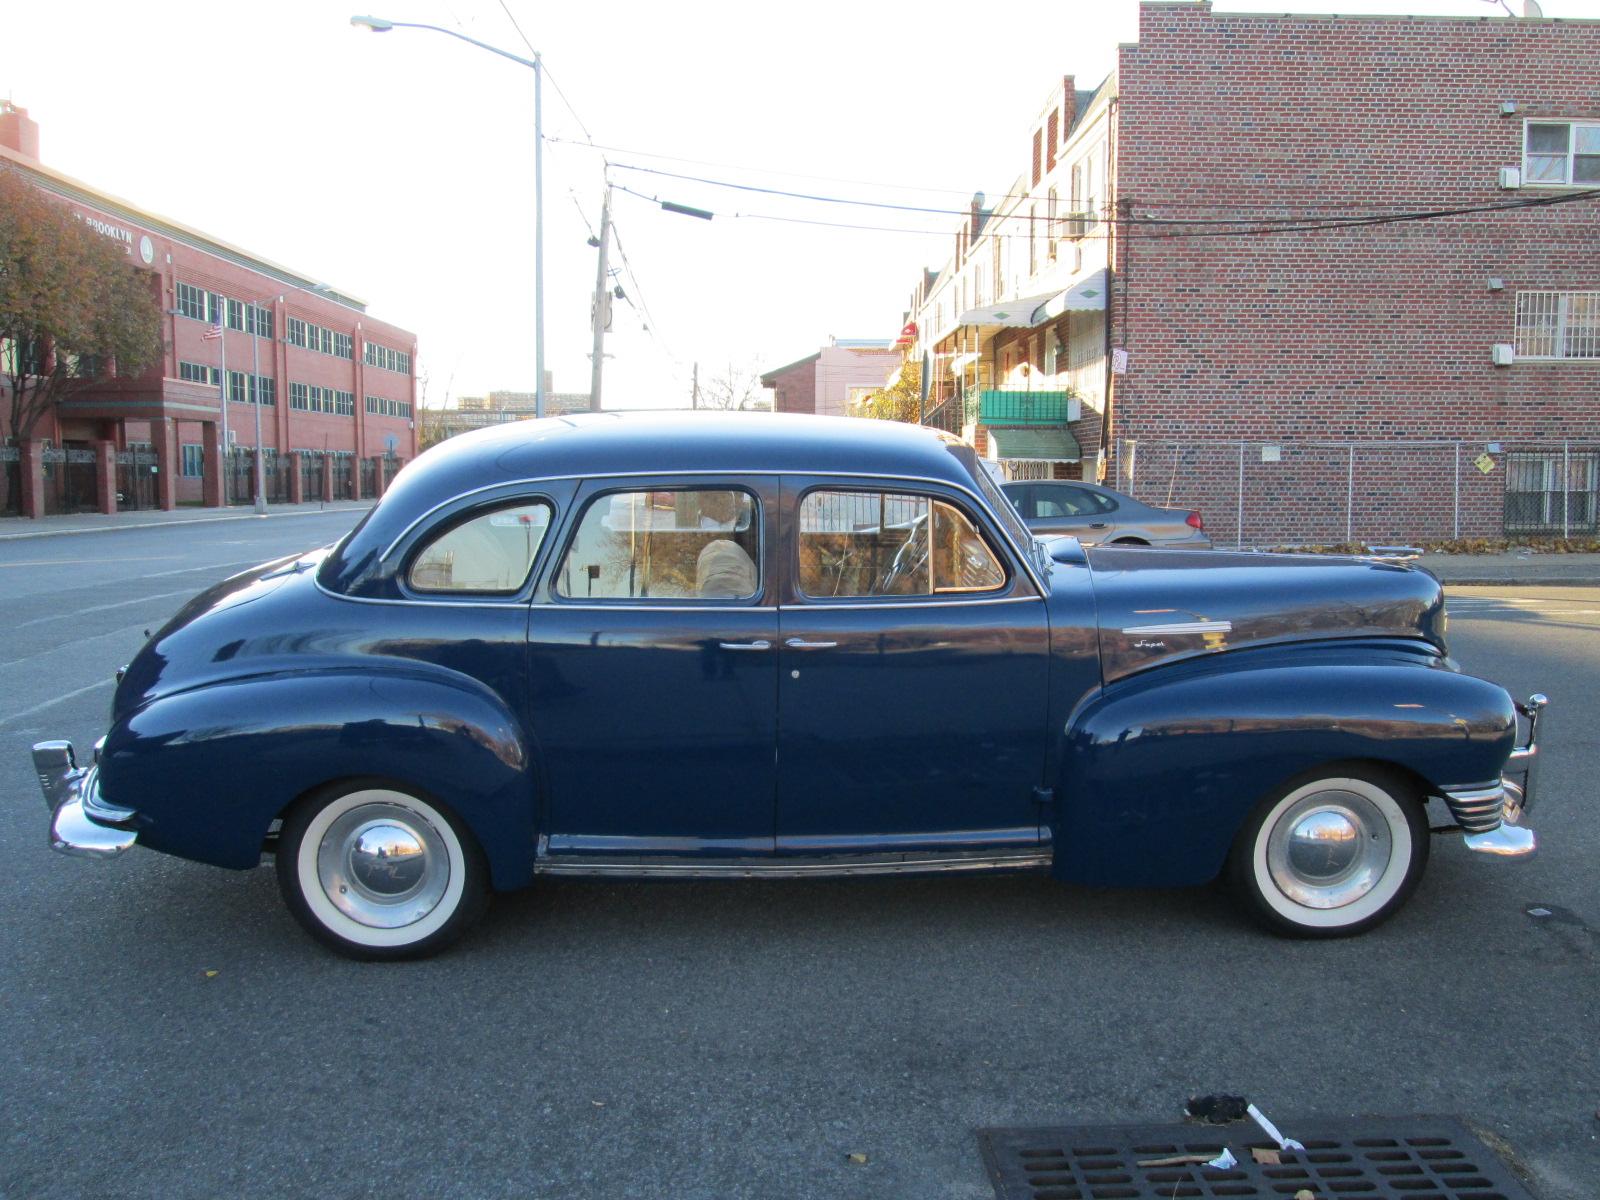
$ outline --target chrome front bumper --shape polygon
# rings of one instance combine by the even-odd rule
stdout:
[[[134,811],[104,803],[98,794],[97,766],[79,767],[71,741],[53,741],[35,744],[32,749],[33,764],[47,805],[51,811],[50,844],[53,849],[67,855],[94,858],[113,858],[133,846],[137,839],[137,831],[121,827],[137,816]]]
[[[1527,722],[1527,742],[1514,748],[1508,760],[1506,774],[1492,783],[1443,788],[1442,795],[1452,815],[1464,834],[1463,840],[1468,849],[1501,858],[1527,858],[1537,853],[1537,838],[1533,830],[1520,824],[1531,804],[1538,752],[1537,729],[1540,717],[1548,702],[1544,695],[1536,693],[1525,702],[1516,702],[1517,711]]]

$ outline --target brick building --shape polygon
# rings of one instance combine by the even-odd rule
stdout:
[[[1595,532],[1600,474],[1600,197],[1600,21],[1479,17],[1391,17],[1216,13],[1204,2],[1142,4],[1139,42],[1120,48],[1117,69],[1087,101],[1067,83],[1032,128],[1030,168],[1000,205],[973,208],[950,263],[912,297],[941,424],[963,428],[999,460],[1018,415],[1060,432],[1051,462],[1009,462],[1011,473],[1097,474],[1146,500],[1199,507],[1221,540],[1258,543]]]
[[[0,447],[0,510],[37,516],[49,511],[249,503],[253,497],[257,412],[268,501],[377,496],[401,464],[415,456],[414,393],[415,334],[367,315],[363,301],[61,174],[39,162],[39,128],[20,108],[0,103],[0,169],[15,170],[96,232],[123,244],[133,267],[147,274],[163,311],[164,359],[137,378],[96,379],[44,416],[25,445]],[[216,324],[223,327],[222,337],[204,336]]]
[[[847,416],[853,403],[867,392],[881,389],[899,367],[902,358],[887,340],[831,338],[829,344],[814,354],[763,374],[760,381],[762,386],[774,390],[773,410],[777,412],[796,412]]]

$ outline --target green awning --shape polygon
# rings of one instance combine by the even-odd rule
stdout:
[[[1080,462],[1081,458],[1080,446],[1071,431],[1063,427],[1046,428],[1036,427],[990,427],[987,431],[989,442],[989,458],[999,461]]]

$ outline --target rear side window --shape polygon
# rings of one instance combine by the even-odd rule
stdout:
[[[557,596],[576,600],[730,600],[754,598],[759,592],[759,513],[754,495],[742,490],[717,488],[618,492],[602,495],[591,501],[553,581]]]
[[[913,596],[994,591],[1007,585],[1006,571],[970,518],[953,504],[929,497],[907,494],[821,490],[806,494],[800,505],[798,588],[804,595],[819,598]]]
[[[472,517],[449,528],[426,543],[412,561],[406,580],[413,591],[435,593],[511,594],[522,588],[548,529],[552,513],[550,505],[541,501],[501,507]]]

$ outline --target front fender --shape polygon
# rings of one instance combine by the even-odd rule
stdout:
[[[1364,663],[1347,649],[1335,652],[1224,655],[1209,660],[1201,669],[1161,668],[1110,687],[1085,704],[1066,729],[1054,833],[1056,875],[1081,882],[1139,886],[1188,886],[1217,876],[1241,823],[1261,799],[1294,777],[1324,764],[1355,760],[1391,765],[1419,778],[1430,788],[1498,779],[1513,745],[1516,730],[1512,698],[1495,684],[1453,672],[1437,658],[1396,656]]]
[[[367,664],[360,670],[291,671],[221,681],[161,697],[119,719],[107,735],[99,770],[103,796],[138,813],[141,845],[228,868],[256,866],[268,826],[292,800],[310,790],[340,778],[380,776],[422,788],[455,810],[477,838],[487,857],[496,888],[516,887],[531,880],[536,800],[527,739],[515,718],[492,693],[472,679],[409,669],[379,670]]]

